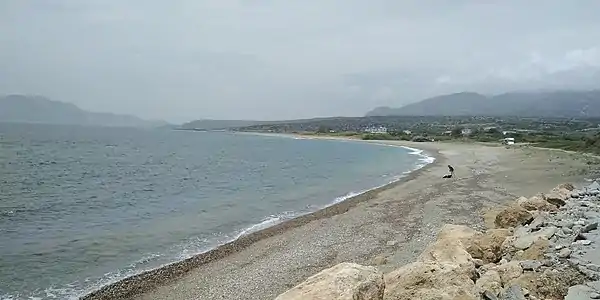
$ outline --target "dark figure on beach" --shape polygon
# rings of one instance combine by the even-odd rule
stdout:
[[[452,178],[454,175],[454,168],[450,165],[448,165],[448,167],[450,174],[444,175],[443,178]]]

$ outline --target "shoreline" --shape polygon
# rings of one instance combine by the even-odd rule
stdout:
[[[382,146],[389,146],[407,149],[412,152],[408,154],[418,156],[417,162],[424,162],[420,166],[394,181],[363,191],[358,194],[338,202],[333,203],[317,210],[275,224],[266,228],[240,236],[233,240],[215,247],[205,252],[197,254],[189,258],[171,263],[133,275],[105,285],[83,295],[78,298],[84,300],[111,299],[128,299],[173,282],[199,267],[222,259],[247,248],[258,242],[274,236],[280,235],[289,230],[301,227],[311,222],[329,218],[347,212],[361,203],[376,198],[380,193],[394,188],[406,182],[412,181],[428,170],[446,161],[445,157],[433,147],[425,147],[419,148],[413,147],[424,143],[415,144],[411,142],[401,143],[386,143],[386,141],[368,141],[346,138],[324,137],[307,137],[300,135],[269,135],[267,136],[292,137],[296,136],[308,139],[322,139],[342,141],[362,142]]]

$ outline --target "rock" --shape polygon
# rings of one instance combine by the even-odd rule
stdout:
[[[571,198],[579,198],[580,196],[579,192],[575,192],[571,193]]]
[[[473,258],[479,259],[483,260],[484,263],[497,262],[502,258],[502,245],[507,237],[511,235],[511,231],[506,229],[489,229],[485,233],[476,235],[470,245],[466,249]]]
[[[436,241],[428,246],[418,258],[417,261],[424,262],[441,262],[463,266],[474,267],[473,257],[465,250],[472,243],[475,236],[478,232],[466,226],[458,225],[444,225],[441,230]]]
[[[593,222],[586,225],[582,228],[580,232],[582,233],[586,233],[590,231],[594,230],[598,228],[598,224],[597,222]]]
[[[574,225],[575,224],[571,221],[565,220],[561,220],[560,222],[559,220],[558,226],[563,228],[567,228],[571,229]]]
[[[593,242],[589,240],[578,240],[574,242],[571,244],[578,245],[582,245],[587,246],[591,244]]]
[[[474,262],[476,268],[477,268],[481,267],[485,265],[484,261],[480,259],[473,259],[473,263]]]
[[[526,300],[525,296],[520,286],[516,285],[512,285],[504,291],[504,292],[500,299],[507,300]]]
[[[600,272],[600,266],[597,265],[592,263],[590,263],[586,265],[586,268],[592,271],[596,272]]]
[[[382,255],[378,255],[372,259],[372,265],[378,266],[379,265],[383,265],[387,263],[388,262],[387,257],[386,257]]]
[[[544,254],[548,248],[550,243],[544,239],[536,239],[530,247],[525,250],[517,251],[514,256],[512,260],[540,260],[544,258]]]
[[[510,281],[519,277],[523,273],[523,269],[521,267],[519,262],[517,261],[513,261],[506,263],[499,266],[496,269],[500,276],[502,284],[505,285],[510,282]]]
[[[550,215],[546,212],[542,212],[544,213],[540,213],[537,217],[536,216],[529,226],[531,229],[532,230],[536,230],[543,226],[543,225],[545,221],[548,217]]]
[[[393,240],[389,241],[385,244],[388,246],[394,246],[398,243],[397,242],[396,240]]]
[[[455,264],[451,264],[435,262],[414,262],[385,275],[385,295],[384,299],[391,300],[409,300],[413,299],[430,300],[451,300],[456,299],[475,300],[480,298],[475,292],[475,284],[473,280],[475,274],[473,269],[460,267]]]
[[[566,248],[564,248],[559,252],[557,256],[560,258],[566,259],[564,258],[569,258],[572,252],[570,249]]]
[[[530,292],[541,299],[562,299],[567,293],[569,287],[574,285],[581,284],[585,281],[585,277],[575,269],[570,267],[557,269],[549,269],[542,272],[542,273],[535,277],[534,282],[530,287]]]
[[[500,275],[496,270],[489,270],[482,275],[476,282],[476,287],[479,291],[479,292],[484,294],[487,292],[495,296],[498,296],[502,290],[502,285]]]
[[[519,206],[513,205],[499,212],[495,219],[494,223],[497,228],[505,228],[516,227],[519,225],[525,225],[533,220],[532,214],[525,209]]]
[[[596,292],[592,292],[591,294],[590,292],[590,298],[593,299],[600,299],[600,294]]]
[[[559,185],[554,189],[558,190],[563,189],[569,191],[573,191],[575,188],[573,184],[571,183],[563,183]]]
[[[590,297],[590,296],[593,291],[587,286],[583,285],[576,285],[571,287],[570,287],[566,296],[564,299],[567,300],[579,300],[594,299]]]
[[[539,211],[546,212],[557,211],[557,206],[547,201],[541,196],[534,196],[530,198],[526,198],[522,197],[517,200],[520,206],[529,211]]]
[[[379,300],[383,299],[385,286],[383,274],[374,267],[369,267],[351,263],[342,263],[330,268],[322,271],[310,277],[302,283],[278,296],[275,300],[315,300],[320,299],[353,300]]]
[[[520,250],[524,250],[530,247],[533,243],[539,239],[543,239],[547,240],[551,238],[556,232],[558,228],[551,226],[553,227],[546,227],[539,231],[535,232],[516,238],[512,244],[513,247]]]
[[[492,293],[493,292],[485,291],[483,295],[484,299],[485,300],[498,300],[497,296]]]
[[[566,195],[563,193],[558,192],[560,191],[556,191],[544,195],[544,199],[549,203],[557,207],[561,207],[565,205],[567,201],[564,201],[570,197],[570,195]],[[569,191],[565,192],[568,193],[568,192]]]
[[[600,185],[597,181],[593,181],[593,182],[585,188],[589,191],[596,190],[600,190]]]
[[[535,260],[525,260],[527,261],[522,261],[521,260],[520,265],[523,270],[527,270],[532,271],[539,269],[542,265],[543,264],[539,261]]]

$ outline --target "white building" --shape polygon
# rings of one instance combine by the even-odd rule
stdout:
[[[506,145],[514,145],[515,143],[515,139],[513,138],[504,138],[502,143]]]
[[[388,131],[387,127],[381,126],[377,126],[379,127],[371,126],[373,127],[368,127],[364,129],[364,133],[365,132],[373,134],[383,134],[388,132]]]

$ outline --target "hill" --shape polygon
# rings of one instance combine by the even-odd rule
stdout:
[[[204,119],[200,120],[197,120],[185,123],[180,126],[181,129],[211,130],[215,130],[224,129],[244,127],[252,126],[261,124],[266,122],[246,120],[219,120]]]
[[[125,127],[158,127],[166,124],[166,122],[160,121],[147,121],[131,115],[89,112],[81,109],[74,104],[51,100],[40,96],[11,95],[0,98],[0,122],[13,122],[34,123],[53,124],[76,125],[104,126]]]
[[[519,92],[513,92],[492,96],[488,96],[476,93],[466,92],[452,94],[433,97],[397,108],[382,107],[376,108],[366,114],[366,116],[464,116],[468,115],[487,116],[551,117],[571,118],[576,117],[600,117],[600,90],[582,91],[573,91],[565,90],[563,91]]]

